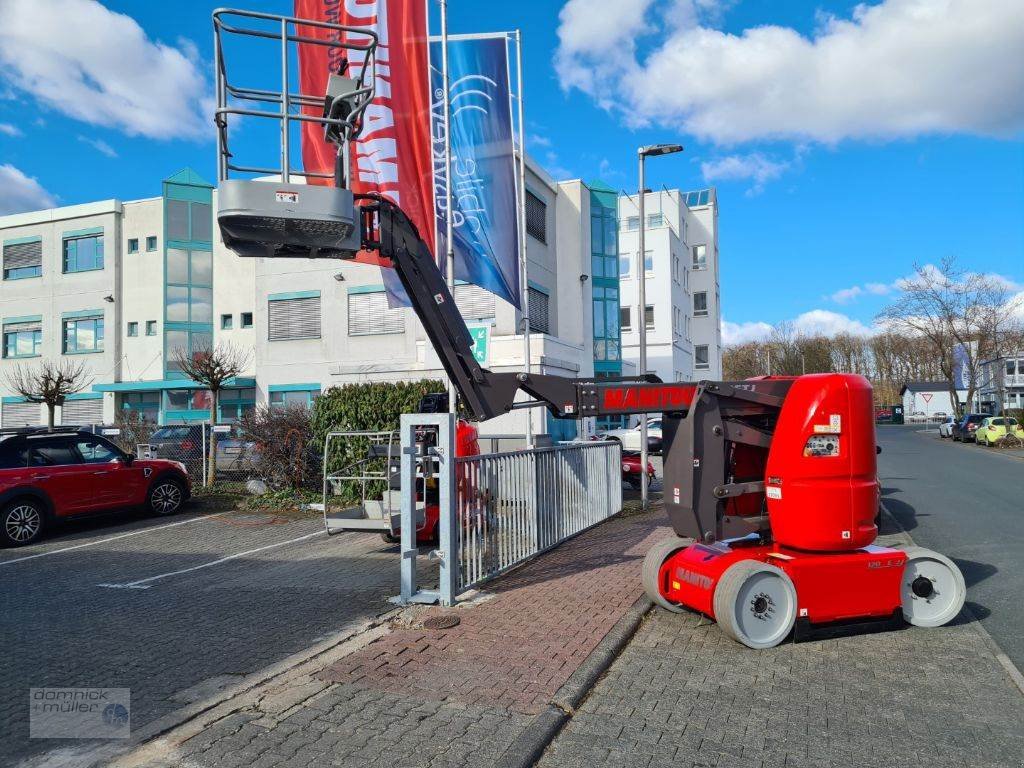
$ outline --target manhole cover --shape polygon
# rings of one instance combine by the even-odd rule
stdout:
[[[460,624],[460,620],[457,616],[450,614],[430,616],[423,621],[424,629],[439,630],[452,628]]]

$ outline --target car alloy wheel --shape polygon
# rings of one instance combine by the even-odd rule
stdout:
[[[154,487],[151,493],[150,504],[151,508],[156,514],[167,515],[174,513],[180,508],[182,501],[182,491],[177,483],[170,481],[163,481]]]
[[[42,527],[42,515],[36,507],[30,504],[19,504],[10,509],[4,518],[4,525],[7,536],[16,544],[25,544],[37,537]]]

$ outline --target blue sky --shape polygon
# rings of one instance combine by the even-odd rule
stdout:
[[[648,163],[649,186],[690,189],[715,184],[719,191],[722,300],[728,338],[739,339],[762,333],[766,325],[792,320],[805,329],[867,329],[879,308],[899,297],[893,284],[920,264],[955,255],[964,269],[1001,274],[1022,291],[1024,273],[1024,66],[1012,66],[1024,48],[1024,4],[1011,0],[890,0],[858,7],[851,2],[792,3],[716,0],[533,0],[525,4],[449,0],[451,33],[523,29],[529,149],[557,177],[602,178],[618,189],[635,189],[635,149],[640,144],[680,140],[687,152]],[[208,118],[212,2],[164,3],[79,0],[3,0],[0,17],[0,212],[113,197],[131,199],[159,194],[159,180],[188,164],[213,180],[214,156]],[[245,7],[287,12],[291,3],[251,1]],[[243,146],[258,147],[261,132],[251,128],[240,135]],[[241,62],[258,72],[264,61]],[[96,82],[111,83],[101,94]]]

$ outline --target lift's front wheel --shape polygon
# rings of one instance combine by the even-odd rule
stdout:
[[[713,604],[716,620],[725,634],[750,648],[763,649],[776,646],[788,636],[794,625],[797,611],[797,597],[794,584],[786,573],[773,565],[750,560],[736,562],[724,572],[715,589]]]
[[[679,604],[668,601],[661,593],[660,575],[661,567],[669,557],[692,544],[693,540],[689,538],[671,537],[655,544],[647,553],[642,564],[642,585],[649,598],[657,605],[671,612],[680,613],[686,609]]]
[[[907,561],[901,582],[901,602],[904,618],[912,625],[924,627],[936,627],[946,624],[958,615],[966,599],[966,588],[963,576],[956,564],[943,555],[917,546],[906,548]]]

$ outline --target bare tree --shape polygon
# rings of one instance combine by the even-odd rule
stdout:
[[[948,381],[951,400],[957,410],[961,410],[956,384],[956,368],[961,365],[968,404],[972,402],[977,388],[982,363],[997,356],[1011,336],[1019,336],[1019,329],[1012,319],[1018,310],[1009,285],[999,277],[966,271],[960,268],[955,258],[945,258],[938,267],[915,265],[915,275],[902,283],[900,298],[877,316],[893,333],[918,337],[925,340],[943,378]]]
[[[216,463],[217,433],[211,428],[217,419],[220,392],[230,380],[242,373],[248,366],[251,356],[251,352],[241,350],[229,344],[194,349],[191,353],[183,349],[176,349],[173,353],[173,359],[176,365],[185,376],[208,389],[210,393],[210,415],[211,429],[209,443],[207,486],[212,485],[216,478]]]
[[[54,361],[46,360],[36,367],[23,367],[19,365],[6,376],[8,387],[31,403],[45,403],[48,410],[47,428],[53,432],[56,406],[63,404],[67,396],[81,391],[87,385],[85,368],[82,363],[69,360]]]

